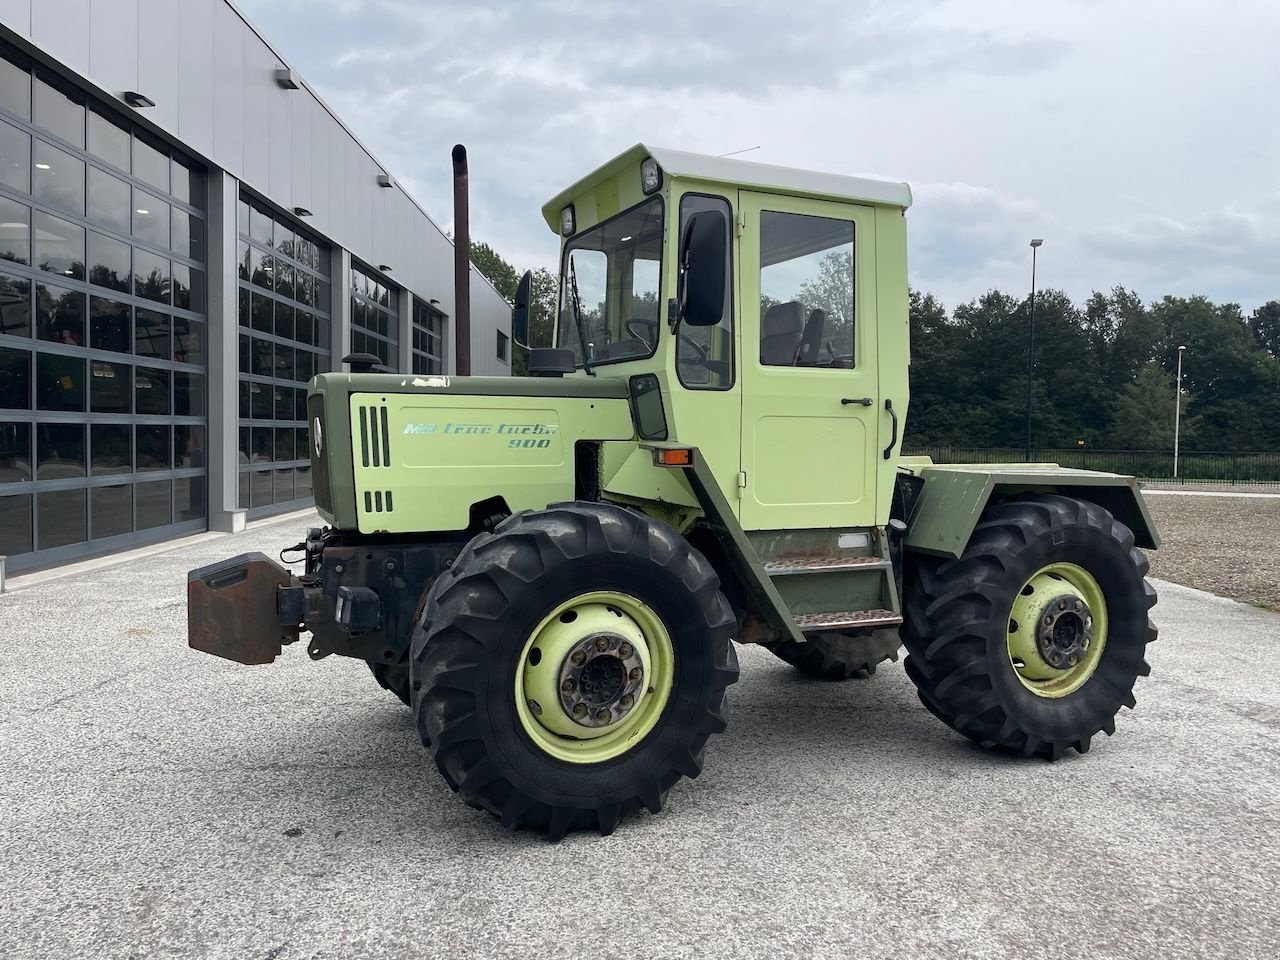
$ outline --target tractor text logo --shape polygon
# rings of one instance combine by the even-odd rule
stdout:
[[[402,432],[407,435],[433,435],[472,436],[495,435],[514,437],[549,438],[558,434],[558,426],[554,424],[536,423],[529,424],[495,423],[407,423]]]

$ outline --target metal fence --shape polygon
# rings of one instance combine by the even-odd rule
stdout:
[[[1032,462],[1051,462],[1067,467],[1104,471],[1135,476],[1141,479],[1169,483],[1194,483],[1266,485],[1280,487],[1280,453],[1214,452],[1184,451],[1179,454],[1178,479],[1173,478],[1173,456],[1171,451],[1100,450],[1083,448],[1033,449]],[[941,446],[905,448],[906,455],[927,455],[938,463],[1012,463],[1025,462],[1024,448],[976,448]]]

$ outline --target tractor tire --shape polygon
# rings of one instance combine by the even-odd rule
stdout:
[[[608,835],[622,818],[643,806],[658,814],[670,788],[680,779],[700,774],[708,737],[725,729],[725,688],[738,678],[738,664],[730,640],[737,621],[710,563],[670,527],[639,513],[604,503],[573,502],[511,515],[492,532],[477,535],[433,586],[411,645],[412,700],[420,735],[449,786],[468,804],[487,810],[509,828],[529,827],[556,841],[571,830],[595,828]]]
[[[411,698],[408,662],[403,662],[392,664],[370,662],[366,661],[375,679],[383,689],[391,692],[407,706],[411,706]]]
[[[766,645],[766,649],[807,676],[822,680],[840,681],[856,677],[867,678],[875,674],[877,665],[886,660],[897,661],[901,641],[898,629],[885,629],[863,634],[822,633],[813,636],[802,643],[788,640]]]
[[[1069,748],[1085,753],[1097,733],[1113,734],[1119,707],[1136,707],[1133,690],[1137,677],[1151,673],[1143,655],[1158,633],[1147,614],[1157,597],[1145,577],[1150,566],[1130,530],[1099,505],[1048,493],[992,505],[985,510],[960,559],[939,559],[913,555],[909,569],[903,637],[908,654],[904,666],[926,708],[950,727],[980,745],[1003,753],[1056,760]]]

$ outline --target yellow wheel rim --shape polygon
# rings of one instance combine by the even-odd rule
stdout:
[[[669,701],[674,679],[675,657],[670,635],[656,613],[640,600],[620,592],[598,591],[580,595],[558,605],[535,627],[521,652],[514,681],[515,706],[523,730],[540,750],[562,761],[585,764],[600,763],[626,754],[653,729]]]
[[[1013,603],[1009,616],[1007,646],[1010,662],[1021,684],[1037,696],[1060,699],[1080,689],[1094,674],[1107,642],[1108,620],[1105,597],[1096,579],[1082,567],[1071,563],[1054,563],[1041,568],[1025,583]]]

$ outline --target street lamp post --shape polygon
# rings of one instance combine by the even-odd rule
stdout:
[[[1025,462],[1031,462],[1032,436],[1031,428],[1032,418],[1032,393],[1034,362],[1034,328],[1036,288],[1036,255],[1038,248],[1044,243],[1043,239],[1031,239],[1030,244],[1033,256],[1030,307],[1027,383],[1025,414]]]
[[[1180,415],[1181,396],[1182,392],[1181,387],[1183,359],[1186,346],[1181,344],[1178,349],[1175,408],[1175,430],[1173,464],[1173,478],[1178,479],[1179,459]]]

